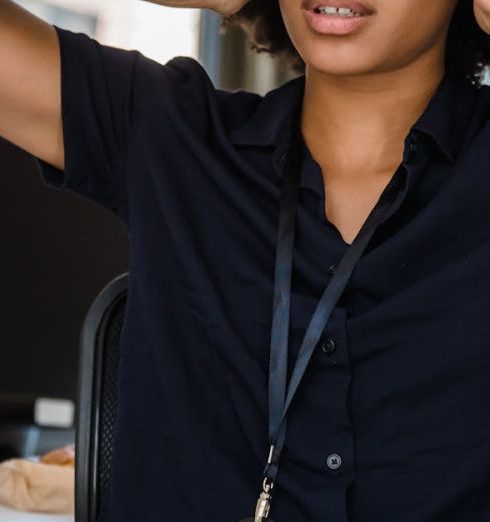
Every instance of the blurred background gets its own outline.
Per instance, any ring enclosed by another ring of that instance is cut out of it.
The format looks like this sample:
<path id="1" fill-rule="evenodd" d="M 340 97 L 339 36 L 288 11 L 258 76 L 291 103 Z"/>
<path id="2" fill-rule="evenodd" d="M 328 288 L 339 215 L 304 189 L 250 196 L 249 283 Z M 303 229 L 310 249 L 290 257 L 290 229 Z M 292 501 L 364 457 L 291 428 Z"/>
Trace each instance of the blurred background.
<path id="1" fill-rule="evenodd" d="M 0 461 L 10 458 L 37 455 L 74 441 L 74 425 L 78 368 L 79 333 L 85 316 L 94 298 L 107 283 L 128 270 L 127 239 L 120 223 L 105 209 L 68 193 L 59 193 L 44 186 L 31 156 L 0 137 L 0 163 L 3 169 L 1 214 L 3 246 L 0 267 L 3 280 L 0 295 L 2 338 L 0 365 Z M 162 7 L 139 0 L 15 0 L 21 5 L 40 17 L 63 28 L 86 33 L 102 43 L 127 49 L 137 49 L 147 56 L 163 63 L 178 55 L 190 56 L 200 61 L 217 87 L 225 89 L 245 89 L 262 94 L 287 80 L 292 75 L 283 61 L 250 51 L 244 32 L 239 27 L 222 31 L 220 16 L 209 10 Z"/>

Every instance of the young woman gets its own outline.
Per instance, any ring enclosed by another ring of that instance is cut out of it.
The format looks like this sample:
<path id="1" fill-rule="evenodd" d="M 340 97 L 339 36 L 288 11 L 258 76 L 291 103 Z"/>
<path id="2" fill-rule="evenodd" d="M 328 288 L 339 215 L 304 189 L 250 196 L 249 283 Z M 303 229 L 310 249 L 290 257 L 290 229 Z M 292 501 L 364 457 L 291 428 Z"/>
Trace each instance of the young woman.
<path id="1" fill-rule="evenodd" d="M 485 522 L 490 519 L 490 159 L 490 89 L 480 83 L 481 66 L 489 60 L 490 0 L 324 0 L 168 1 L 168 5 L 213 9 L 235 22 L 248 24 L 259 45 L 273 52 L 288 53 L 301 74 L 265 95 L 216 89 L 196 59 L 179 56 L 162 65 L 140 54 L 99 44 L 88 36 L 48 25 L 7 0 L 0 0 L 0 134 L 34 155 L 47 186 L 75 192 L 112 211 L 127 227 L 131 249 L 130 285 L 121 349 L 119 401 L 110 493 L 100 519 L 112 522 L 237 522 L 242 519 L 295 522 Z"/>

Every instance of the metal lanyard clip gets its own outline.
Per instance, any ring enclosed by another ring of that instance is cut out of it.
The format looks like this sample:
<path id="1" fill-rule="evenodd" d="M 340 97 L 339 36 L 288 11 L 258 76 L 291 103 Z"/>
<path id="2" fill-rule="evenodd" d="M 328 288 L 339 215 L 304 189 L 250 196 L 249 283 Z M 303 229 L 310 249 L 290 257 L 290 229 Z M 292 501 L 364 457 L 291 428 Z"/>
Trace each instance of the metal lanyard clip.
<path id="1" fill-rule="evenodd" d="M 268 484 L 268 477 L 265 477 L 262 485 L 263 491 L 261 492 L 257 502 L 254 519 L 254 522 L 266 522 L 270 510 L 271 492 L 274 484 L 272 481 Z"/>
<path id="2" fill-rule="evenodd" d="M 272 519 L 268 518 L 269 510 L 270 512 L 271 491 L 274 485 L 273 481 L 268 482 L 269 478 L 265 477 L 263 481 L 262 488 L 262 492 L 261 492 L 256 505 L 256 508 L 254 517 L 241 520 L 240 522 L 274 522 Z"/>

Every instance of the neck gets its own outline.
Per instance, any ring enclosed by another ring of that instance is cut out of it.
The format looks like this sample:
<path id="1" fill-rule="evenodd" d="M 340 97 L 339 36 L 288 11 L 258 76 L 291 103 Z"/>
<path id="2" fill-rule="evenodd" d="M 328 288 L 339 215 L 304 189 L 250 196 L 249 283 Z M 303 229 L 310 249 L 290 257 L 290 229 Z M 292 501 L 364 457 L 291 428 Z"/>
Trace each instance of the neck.
<path id="1" fill-rule="evenodd" d="M 423 112 L 442 79 L 444 72 L 443 62 L 436 66 L 433 61 L 417 62 L 398 70 L 365 75 L 348 76 L 330 75 L 307 67 L 301 119 L 302 134 L 313 157 L 322 167 L 339 176 L 356 176 L 371 172 L 377 173 L 393 170 L 400 164 L 405 140 L 410 128 Z"/>

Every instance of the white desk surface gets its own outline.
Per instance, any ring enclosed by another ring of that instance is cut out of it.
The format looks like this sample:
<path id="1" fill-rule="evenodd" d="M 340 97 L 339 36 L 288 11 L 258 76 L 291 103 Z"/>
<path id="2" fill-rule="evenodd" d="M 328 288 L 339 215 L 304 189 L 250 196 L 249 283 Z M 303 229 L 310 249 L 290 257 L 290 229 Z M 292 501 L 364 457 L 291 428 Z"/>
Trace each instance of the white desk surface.
<path id="1" fill-rule="evenodd" d="M 49 515 L 37 513 L 29 513 L 12 510 L 4 506 L 0 505 L 0 522 L 74 522 L 74 515 Z"/>

